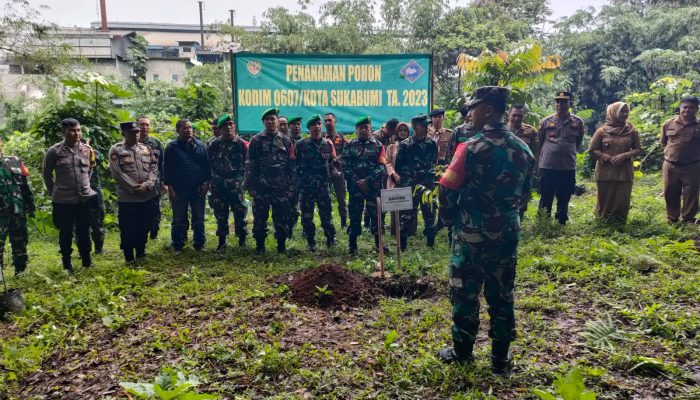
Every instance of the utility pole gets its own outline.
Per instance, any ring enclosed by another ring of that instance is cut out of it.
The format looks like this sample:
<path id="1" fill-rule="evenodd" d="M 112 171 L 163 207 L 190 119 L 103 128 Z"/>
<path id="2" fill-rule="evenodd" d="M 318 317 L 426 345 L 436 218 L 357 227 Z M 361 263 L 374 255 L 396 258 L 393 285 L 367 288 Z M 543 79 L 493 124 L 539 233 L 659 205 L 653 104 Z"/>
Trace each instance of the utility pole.
<path id="1" fill-rule="evenodd" d="M 201 1 L 198 1 L 199 5 L 200 26 L 201 46 L 201 48 L 204 48 L 204 35 L 203 14 L 203 5 L 204 1 L 199 0 Z"/>
<path id="2" fill-rule="evenodd" d="M 236 11 L 232 9 L 230 11 L 229 9 L 230 15 L 230 25 L 233 29 L 234 25 L 234 21 L 236 13 Z M 234 34 L 232 30 L 231 35 L 231 41 L 233 44 L 234 40 Z"/>

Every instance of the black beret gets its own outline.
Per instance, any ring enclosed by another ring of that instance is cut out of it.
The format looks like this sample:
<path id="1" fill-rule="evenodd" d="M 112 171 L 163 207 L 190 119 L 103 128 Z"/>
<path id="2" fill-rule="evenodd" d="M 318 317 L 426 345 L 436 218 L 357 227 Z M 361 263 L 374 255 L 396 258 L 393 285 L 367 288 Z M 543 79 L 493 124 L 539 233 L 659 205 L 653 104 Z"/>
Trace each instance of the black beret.
<path id="1" fill-rule="evenodd" d="M 444 109 L 435 109 L 429 113 L 429 117 L 432 117 L 430 118 L 437 116 L 446 114 Z"/>
<path id="2" fill-rule="evenodd" d="M 465 107 L 472 108 L 478 104 L 485 101 L 497 105 L 505 105 L 506 104 L 511 91 L 507 87 L 494 86 L 482 86 L 484 87 L 479 87 L 467 102 Z"/>
<path id="3" fill-rule="evenodd" d="M 427 126 L 431 123 L 427 115 L 423 114 L 419 114 L 419 115 L 412 117 L 411 122 L 412 125 L 420 125 Z"/>
<path id="4" fill-rule="evenodd" d="M 128 121 L 130 122 L 124 122 L 120 123 L 120 128 L 122 132 L 129 132 L 140 131 L 140 128 L 139 128 L 137 123 L 133 121 Z"/>

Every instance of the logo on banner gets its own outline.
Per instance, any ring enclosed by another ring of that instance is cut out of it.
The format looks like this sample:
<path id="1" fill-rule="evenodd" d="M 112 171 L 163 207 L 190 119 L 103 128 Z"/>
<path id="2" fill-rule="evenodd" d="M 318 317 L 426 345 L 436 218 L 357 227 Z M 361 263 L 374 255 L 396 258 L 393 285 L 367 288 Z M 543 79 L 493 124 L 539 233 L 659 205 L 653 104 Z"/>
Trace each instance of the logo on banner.
<path id="1" fill-rule="evenodd" d="M 417 80 L 424 74 L 424 70 L 418 63 L 413 60 L 411 60 L 400 70 L 402 77 L 409 81 L 412 84 Z"/>
<path id="2" fill-rule="evenodd" d="M 260 74 L 262 67 L 261 63 L 258 61 L 252 60 L 247 62 L 247 69 L 251 76 L 256 77 Z"/>

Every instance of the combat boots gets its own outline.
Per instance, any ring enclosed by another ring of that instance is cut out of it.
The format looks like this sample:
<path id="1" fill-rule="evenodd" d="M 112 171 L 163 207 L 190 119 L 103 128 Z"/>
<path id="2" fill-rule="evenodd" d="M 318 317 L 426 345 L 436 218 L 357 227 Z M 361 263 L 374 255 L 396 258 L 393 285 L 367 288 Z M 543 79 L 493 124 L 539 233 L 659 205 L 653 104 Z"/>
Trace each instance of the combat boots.
<path id="1" fill-rule="evenodd" d="M 357 243 L 357 236 L 353 235 L 349 236 L 349 253 L 352 254 L 353 254 L 357 253 L 358 248 Z"/>
<path id="2" fill-rule="evenodd" d="M 491 356 L 492 366 L 492 373 L 499 375 L 507 375 L 511 372 L 513 365 L 513 361 L 512 356 L 509 350 L 510 342 L 504 341 L 493 341 L 492 344 Z"/>
<path id="3" fill-rule="evenodd" d="M 345 215 L 341 215 L 341 228 L 346 228 L 347 226 L 347 220 Z"/>
<path id="4" fill-rule="evenodd" d="M 223 251 L 226 247 L 226 243 L 227 237 L 224 235 L 220 235 L 218 238 L 218 245 L 216 251 Z"/>
<path id="5" fill-rule="evenodd" d="M 426 238 L 426 242 L 427 246 L 431 248 L 434 247 L 435 243 L 435 237 L 433 236 L 429 236 Z"/>
<path id="6" fill-rule="evenodd" d="M 263 254 L 265 251 L 265 239 L 263 238 L 256 238 L 256 251 L 255 249 L 256 254 Z"/>
<path id="7" fill-rule="evenodd" d="M 331 236 L 326 238 L 326 245 L 329 249 L 330 248 L 336 245 L 336 240 L 334 236 Z"/>
<path id="8" fill-rule="evenodd" d="M 401 251 L 405 251 L 407 249 L 407 245 L 408 239 L 407 235 L 403 235 L 400 239 L 400 245 Z"/>
<path id="9" fill-rule="evenodd" d="M 447 347 L 440 350 L 437 354 L 437 358 L 444 363 L 448 364 L 451 363 L 459 363 L 468 364 L 474 362 L 473 351 L 473 343 L 459 343 L 459 346 L 451 347 Z"/>
<path id="10" fill-rule="evenodd" d="M 239 243 L 239 247 L 245 247 L 246 243 L 246 236 L 245 234 L 238 236 Z"/>

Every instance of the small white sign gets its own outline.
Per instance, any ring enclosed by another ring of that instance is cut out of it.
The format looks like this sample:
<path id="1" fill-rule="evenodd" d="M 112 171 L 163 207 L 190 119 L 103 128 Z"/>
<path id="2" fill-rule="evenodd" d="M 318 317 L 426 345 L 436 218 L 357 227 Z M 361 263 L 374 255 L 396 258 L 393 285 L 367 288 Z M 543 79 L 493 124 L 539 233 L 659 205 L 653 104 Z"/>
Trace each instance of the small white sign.
<path id="1" fill-rule="evenodd" d="M 403 188 L 387 189 L 381 190 L 381 195 L 382 211 L 386 212 L 406 210 L 410 210 L 413 208 L 412 187 L 401 187 Z"/>

